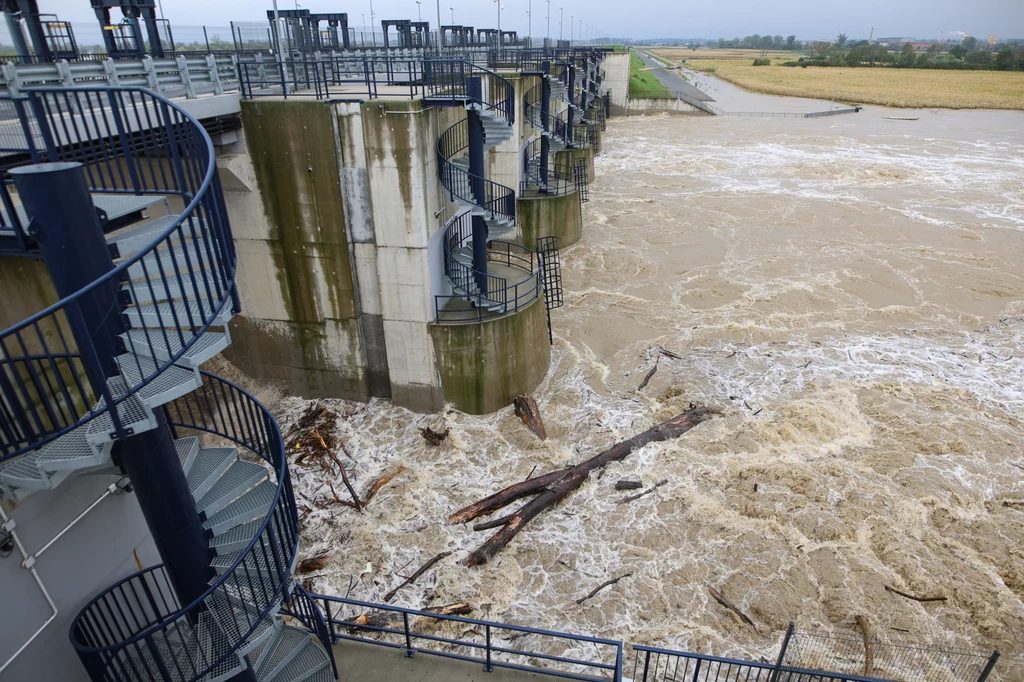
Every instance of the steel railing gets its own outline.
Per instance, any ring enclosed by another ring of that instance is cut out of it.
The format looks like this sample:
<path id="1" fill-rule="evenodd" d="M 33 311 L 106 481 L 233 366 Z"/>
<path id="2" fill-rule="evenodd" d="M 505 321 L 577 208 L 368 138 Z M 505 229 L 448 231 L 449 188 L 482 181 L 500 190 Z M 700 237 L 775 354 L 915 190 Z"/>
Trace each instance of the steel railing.
<path id="1" fill-rule="evenodd" d="M 229 569 L 213 581 L 206 592 L 188 605 L 179 604 L 162 565 L 146 569 L 122 580 L 93 599 L 76 618 L 71 627 L 71 641 L 92 679 L 135 682 L 203 679 L 207 674 L 237 666 L 237 650 L 285 598 L 297 554 L 299 526 L 281 431 L 272 413 L 245 390 L 226 380 L 204 371 L 202 388 L 164 408 L 175 438 L 203 431 L 234 442 L 271 467 L 277 484 L 273 501 L 257 532 Z M 216 626 L 225 637 L 210 637 L 220 645 L 201 647 L 196 630 L 205 621 L 210 628 L 211 609 L 236 599 L 246 602 L 246 608 L 235 609 L 230 617 L 216 617 Z M 315 625 L 313 614 L 305 610 L 310 623 Z"/>
<path id="2" fill-rule="evenodd" d="M 38 447 L 105 413 L 110 413 L 112 432 L 120 439 L 127 435 L 116 407 L 150 383 L 188 351 L 201 335 L 230 308 L 238 309 L 234 283 L 236 256 L 216 167 L 212 142 L 197 120 L 165 98 L 139 88 L 41 88 L 26 91 L 38 127 L 40 146 L 31 150 L 33 158 L 51 161 L 77 161 L 83 163 L 87 183 L 92 191 L 177 197 L 186 208 L 136 253 L 84 288 L 0 333 L 0 356 L 6 360 L 0 371 L 0 400 L 12 417 L 0 430 L 0 462 Z M 89 377 L 114 376 L 114 369 L 101 364 L 94 345 L 77 346 L 73 339 L 85 339 L 83 306 L 102 289 L 120 290 L 129 286 L 136 300 L 160 300 L 158 292 L 187 292 L 193 305 L 154 306 L 150 314 L 155 319 L 144 325 L 147 344 L 161 342 L 177 349 L 171 357 L 144 365 L 135 357 L 138 379 L 115 395 L 108 385 L 92 386 Z M 28 362 L 29 358 L 48 358 L 45 372 Z M 55 358 L 70 358 L 76 360 L 59 366 Z"/>
<path id="3" fill-rule="evenodd" d="M 538 132 L 542 131 L 546 132 L 562 141 L 566 147 L 573 147 L 573 132 L 568 125 L 568 109 L 555 114 L 549 112 L 545 117 L 541 101 L 543 94 L 543 84 L 541 83 L 528 90 L 524 95 L 524 114 L 527 120 Z"/>
<path id="4" fill-rule="evenodd" d="M 546 181 L 542 176 L 541 161 L 541 149 L 542 143 L 540 139 L 533 139 L 525 146 L 523 152 L 523 179 L 520 183 L 520 196 L 532 191 L 554 196 L 561 196 L 576 190 L 577 186 L 575 181 L 573 167 L 567 163 L 559 163 L 554 160 L 553 155 L 549 155 Z"/>
<path id="5" fill-rule="evenodd" d="M 448 192 L 450 200 L 478 206 L 489 212 L 489 216 L 515 220 L 515 193 L 513 189 L 492 181 L 482 175 L 474 173 L 452 161 L 455 157 L 468 150 L 469 144 L 468 119 L 463 119 L 444 131 L 438 139 L 437 148 L 440 182 Z M 483 197 L 476 196 L 473 186 L 478 183 L 483 187 Z"/>
<path id="6" fill-rule="evenodd" d="M 409 657 L 418 653 L 481 664 L 486 671 L 503 668 L 574 680 L 605 680 L 616 682 L 622 681 L 622 643 L 618 641 L 513 625 L 318 594 L 312 594 L 326 615 L 331 640 L 363 642 L 401 650 Z M 454 623 L 462 626 L 463 638 L 452 637 L 430 630 L 430 624 Z M 581 649 L 591 653 L 587 658 L 565 654 L 567 649 Z M 356 622 L 356 618 L 369 612 L 376 617 Z"/>
<path id="7" fill-rule="evenodd" d="M 523 246 L 501 240 L 491 240 L 486 253 L 487 261 L 519 269 L 527 273 L 524 277 L 511 283 L 505 278 L 478 271 L 471 266 L 457 261 L 453 254 L 456 250 L 472 244 L 472 213 L 465 212 L 453 220 L 446 229 L 443 241 L 445 275 L 457 292 L 452 296 L 435 295 L 435 319 L 440 323 L 452 323 L 482 320 L 518 312 L 536 300 L 540 293 L 540 273 L 536 265 L 534 252 Z M 473 304 L 470 308 L 445 309 L 452 300 L 466 300 Z M 486 292 L 480 290 L 481 281 L 486 285 Z"/>
<path id="8" fill-rule="evenodd" d="M 318 99 L 328 99 L 334 97 L 365 97 L 373 99 L 385 94 L 414 98 L 420 94 L 422 89 L 424 62 L 420 59 L 381 57 L 324 55 L 317 54 L 306 58 L 289 58 L 282 61 L 260 57 L 237 62 L 238 78 L 243 96 L 249 98 L 268 96 L 293 97 L 312 97 Z M 391 90 L 382 92 L 380 88 L 389 86 Z"/>

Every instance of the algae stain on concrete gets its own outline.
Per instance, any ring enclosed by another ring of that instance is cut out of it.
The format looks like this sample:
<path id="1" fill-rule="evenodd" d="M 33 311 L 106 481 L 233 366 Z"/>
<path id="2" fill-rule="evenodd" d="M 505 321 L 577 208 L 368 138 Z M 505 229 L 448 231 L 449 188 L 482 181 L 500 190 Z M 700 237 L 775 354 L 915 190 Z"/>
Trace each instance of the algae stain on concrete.
<path id="1" fill-rule="evenodd" d="M 318 102 L 242 102 L 243 124 L 264 208 L 271 227 L 268 241 L 283 301 L 291 323 L 321 323 L 326 319 L 346 320 L 356 318 L 356 308 L 347 245 L 346 230 L 330 105 Z M 299 333 L 294 336 L 310 366 L 316 366 L 318 358 L 323 357 L 322 339 L 307 333 Z M 345 358 L 345 363 L 363 365 L 358 351 Z M 328 310 L 324 309 L 321 293 L 326 293 Z"/>
<path id="2" fill-rule="evenodd" d="M 380 162 L 390 158 L 396 164 L 400 193 L 407 216 L 412 213 L 413 207 L 413 174 L 412 151 L 421 148 L 417 141 L 413 141 L 413 132 L 417 127 L 417 120 L 422 110 L 422 102 L 388 102 L 383 106 L 377 102 L 368 102 L 363 106 L 362 117 L 367 147 L 372 151 L 373 160 Z M 388 111 L 396 113 L 388 117 Z"/>

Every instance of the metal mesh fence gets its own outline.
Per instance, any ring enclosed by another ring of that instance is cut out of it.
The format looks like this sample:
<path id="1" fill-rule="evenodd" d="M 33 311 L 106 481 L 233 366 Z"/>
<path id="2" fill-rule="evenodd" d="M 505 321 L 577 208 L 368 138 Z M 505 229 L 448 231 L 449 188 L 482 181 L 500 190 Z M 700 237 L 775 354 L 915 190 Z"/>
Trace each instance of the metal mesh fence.
<path id="1" fill-rule="evenodd" d="M 786 667 L 831 671 L 900 682 L 975 682 L 981 679 L 991 659 L 991 655 L 982 652 L 916 645 L 876 638 L 867 645 L 861 637 L 794 632 L 785 651 L 782 663 Z"/>

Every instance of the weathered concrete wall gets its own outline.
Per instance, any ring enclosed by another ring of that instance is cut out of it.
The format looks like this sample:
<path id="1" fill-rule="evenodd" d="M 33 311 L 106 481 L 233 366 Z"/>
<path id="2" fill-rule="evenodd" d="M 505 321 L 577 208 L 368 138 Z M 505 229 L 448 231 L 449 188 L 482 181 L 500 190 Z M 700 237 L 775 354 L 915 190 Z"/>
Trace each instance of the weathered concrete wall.
<path id="1" fill-rule="evenodd" d="M 461 410 L 473 414 L 486 414 L 508 406 L 517 395 L 531 392 L 543 380 L 550 362 L 550 347 L 547 336 L 546 310 L 542 295 L 527 308 L 519 313 L 479 323 L 438 325 L 433 323 L 430 328 L 445 398 Z"/>
<path id="2" fill-rule="evenodd" d="M 575 164 L 578 159 L 584 159 L 586 162 L 588 183 L 594 182 L 596 177 L 593 148 L 588 146 L 584 148 L 569 149 L 561 151 L 555 154 L 555 164 L 566 165 L 570 168 L 575 168 Z"/>
<path id="3" fill-rule="evenodd" d="M 342 196 L 335 118 L 332 104 L 320 101 L 290 101 L 242 102 L 244 134 L 236 153 L 223 156 L 218 163 L 238 181 L 225 184 L 225 194 L 239 256 L 238 286 L 244 312 L 232 322 L 233 343 L 224 354 L 248 374 L 260 379 L 281 381 L 289 391 L 303 395 L 341 397 L 363 400 L 370 398 L 370 384 L 358 320 L 359 312 Z"/>
<path id="4" fill-rule="evenodd" d="M 662 113 L 694 115 L 708 115 L 693 106 L 681 100 L 673 98 L 628 98 L 625 115 L 630 116 Z"/>
<path id="5" fill-rule="evenodd" d="M 378 278 L 392 399 L 397 404 L 425 412 L 437 410 L 444 404 L 427 325 L 434 319 L 434 303 L 431 290 L 430 238 L 440 226 L 436 215 L 445 214 L 435 152 L 437 136 L 443 129 L 437 109 L 424 109 L 421 101 L 368 103 L 362 105 L 361 114 L 376 243 Z"/>
<path id="6" fill-rule="evenodd" d="M 581 207 L 578 193 L 574 191 L 561 196 L 534 196 L 517 199 L 517 220 L 522 233 L 523 245 L 533 250 L 537 250 L 537 240 L 542 237 L 553 236 L 558 237 L 558 248 L 564 248 L 578 242 L 582 235 L 583 224 Z"/>
<path id="7" fill-rule="evenodd" d="M 611 91 L 611 115 L 623 115 L 626 109 L 630 74 L 630 55 L 627 51 L 620 53 L 607 53 L 600 67 L 605 70 L 605 78 L 602 83 L 601 90 L 602 94 Z"/>

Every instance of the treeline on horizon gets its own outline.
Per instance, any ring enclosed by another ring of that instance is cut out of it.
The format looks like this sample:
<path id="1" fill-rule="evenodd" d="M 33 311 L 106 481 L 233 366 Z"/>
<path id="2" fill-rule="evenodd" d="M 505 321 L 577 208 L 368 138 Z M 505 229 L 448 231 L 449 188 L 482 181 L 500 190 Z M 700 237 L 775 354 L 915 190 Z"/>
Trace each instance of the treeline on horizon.
<path id="1" fill-rule="evenodd" d="M 887 45 L 866 40 L 851 41 L 845 34 L 840 34 L 835 41 L 799 41 L 794 34 L 787 37 L 755 34 L 744 38 L 720 39 L 716 41 L 686 41 L 686 45 L 694 49 L 699 46 L 720 49 L 754 49 L 763 51 L 804 51 L 806 55 L 798 60 L 783 62 L 784 66 L 810 66 L 865 67 L 886 66 L 904 68 L 961 69 L 999 70 L 1006 71 L 1024 70 L 1024 41 L 1018 40 L 1003 41 L 992 46 L 972 36 L 965 36 L 959 43 L 933 42 L 922 52 L 918 52 L 913 42 L 904 42 Z"/>

